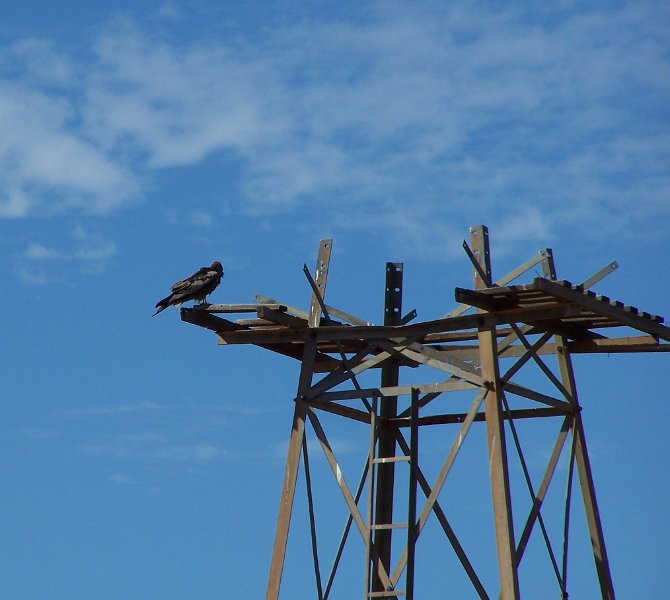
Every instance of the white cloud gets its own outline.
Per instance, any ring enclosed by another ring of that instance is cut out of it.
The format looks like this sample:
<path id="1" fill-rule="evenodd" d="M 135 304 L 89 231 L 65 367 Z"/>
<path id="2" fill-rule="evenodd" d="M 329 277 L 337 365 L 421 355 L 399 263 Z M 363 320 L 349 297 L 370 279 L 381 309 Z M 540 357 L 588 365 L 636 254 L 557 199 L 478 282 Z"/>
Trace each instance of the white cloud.
<path id="1" fill-rule="evenodd" d="M 161 434 L 147 431 L 143 433 L 98 435 L 96 440 L 88 443 L 80 444 L 79 449 L 86 454 L 109 455 L 121 459 L 165 460 L 174 461 L 208 462 L 215 460 L 230 460 L 236 457 L 235 453 L 219 446 L 205 442 L 195 442 L 179 443 L 165 437 Z"/>
<path id="2" fill-rule="evenodd" d="M 135 178 L 121 162 L 106 155 L 94 144 L 83 138 L 72 124 L 77 117 L 73 104 L 64 94 L 43 92 L 34 85 L 13 81 L 0 81 L 0 217 L 19 217 L 31 214 L 52 214 L 57 210 L 77 208 L 92 213 L 104 213 L 129 201 L 136 193 L 138 188 Z"/>
<path id="3" fill-rule="evenodd" d="M 109 477 L 109 481 L 117 485 L 134 485 L 136 482 L 125 474 L 123 473 L 117 473 Z"/>
<path id="4" fill-rule="evenodd" d="M 119 404 L 104 406 L 73 409 L 69 414 L 73 417 L 77 418 L 104 417 L 149 411 L 156 411 L 165 410 L 165 406 L 155 402 L 145 401 L 125 404 Z"/>
<path id="5" fill-rule="evenodd" d="M 56 259 L 61 258 L 61 255 L 56 251 L 41 244 L 31 242 L 23 254 L 23 257 L 31 261 L 36 261 Z"/>
<path id="6" fill-rule="evenodd" d="M 165 446 L 156 448 L 150 451 L 151 458 L 170 459 L 180 461 L 203 461 L 207 462 L 212 460 L 232 458 L 233 454 L 226 450 L 215 445 L 203 443 L 180 446 Z"/>
<path id="7" fill-rule="evenodd" d="M 15 255 L 15 270 L 20 281 L 28 285 L 38 286 L 56 282 L 67 284 L 72 278 L 73 273 L 92 275 L 102 275 L 110 259 L 116 255 L 117 249 L 116 244 L 106 239 L 99 234 L 86 230 L 78 223 L 70 233 L 71 238 L 65 241 L 51 242 L 47 244 L 40 241 L 29 242 L 26 247 Z"/>
<path id="8" fill-rule="evenodd" d="M 19 281 L 27 285 L 34 286 L 43 286 L 49 284 L 51 280 L 44 269 L 31 267 L 23 265 L 21 265 L 16 270 Z"/>
<path id="9" fill-rule="evenodd" d="M 166 168 L 195 166 L 213 153 L 229 153 L 242 165 L 236 182 L 245 198 L 236 208 L 255 214 L 292 210 L 307 204 L 334 212 L 340 227 L 359 227 L 373 222 L 416 252 L 427 253 L 435 236 L 449 235 L 474 222 L 500 221 L 508 243 L 529 231 L 551 238 L 555 228 L 567 226 L 588 235 L 607 226 L 607 233 L 639 231 L 646 222 L 667 223 L 670 213 L 667 197 L 670 184 L 666 158 L 670 147 L 663 110 L 670 84 L 664 29 L 645 3 L 623 4 L 616 9 L 585 9 L 569 4 L 526 12 L 515 6 L 483 12 L 477 2 L 448 7 L 427 4 L 373 3 L 364 21 L 308 21 L 277 27 L 253 43 L 237 35 L 206 41 L 178 42 L 166 35 L 148 34 L 135 22 L 119 19 L 107 25 L 83 60 L 61 54 L 44 42 L 27 40 L 6 52 L 21 58 L 30 77 L 7 77 L 0 86 L 0 179 L 5 193 L 0 215 L 18 217 L 59 208 L 105 212 L 122 206 L 138 194 L 139 182 L 150 172 Z M 47 92 L 43 84 L 51 71 L 60 88 Z M 192 220 L 197 227 L 208 224 L 205 210 Z M 167 2 L 163 11 L 174 16 L 174 4 Z"/>

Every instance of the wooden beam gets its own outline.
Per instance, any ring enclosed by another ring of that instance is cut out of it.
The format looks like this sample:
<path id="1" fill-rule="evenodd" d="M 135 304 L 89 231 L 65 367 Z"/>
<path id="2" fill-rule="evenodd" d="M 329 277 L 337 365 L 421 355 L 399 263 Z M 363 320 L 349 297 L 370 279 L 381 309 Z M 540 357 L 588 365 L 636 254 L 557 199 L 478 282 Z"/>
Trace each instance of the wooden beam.
<path id="1" fill-rule="evenodd" d="M 480 363 L 482 376 L 491 384 L 485 393 L 484 399 L 487 433 L 488 459 L 496 537 L 501 596 L 501 600 L 518 600 L 520 595 L 517 567 L 514 560 L 515 547 L 512 509 L 502 404 L 502 383 L 500 379 L 498 362 L 497 339 L 494 324 L 479 326 Z M 488 230 L 485 226 L 471 227 L 471 248 L 481 267 L 486 273 L 488 281 L 492 280 L 488 236 Z M 486 283 L 475 269 L 474 277 L 476 290 L 488 287 Z"/>

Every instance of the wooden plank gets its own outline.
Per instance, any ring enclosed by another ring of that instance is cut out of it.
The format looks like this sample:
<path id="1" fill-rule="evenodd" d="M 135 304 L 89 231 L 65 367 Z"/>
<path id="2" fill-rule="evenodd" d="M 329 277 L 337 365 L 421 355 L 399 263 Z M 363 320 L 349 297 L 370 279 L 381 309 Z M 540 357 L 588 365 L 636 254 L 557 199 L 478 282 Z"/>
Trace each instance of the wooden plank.
<path id="1" fill-rule="evenodd" d="M 348 312 L 328 304 L 325 304 L 327 310 L 330 315 L 353 325 L 366 326 L 370 326 L 374 323 L 354 315 Z M 277 301 L 270 297 L 261 294 L 257 294 L 253 297 L 259 302 L 264 303 L 274 303 L 284 305 L 287 307 L 287 312 L 306 320 L 308 316 L 308 312 L 282 302 Z"/>
<path id="2" fill-rule="evenodd" d="M 205 312 L 210 314 L 225 313 L 251 313 L 256 312 L 260 306 L 279 311 L 286 311 L 287 307 L 284 305 L 276 303 L 266 304 L 254 304 L 247 303 L 245 304 L 213 304 L 195 305 L 192 310 Z"/>
<path id="3" fill-rule="evenodd" d="M 613 353 L 636 352 L 666 352 L 670 351 L 670 344 L 661 344 L 658 339 L 648 336 L 630 336 L 632 337 L 614 338 L 606 338 L 568 342 L 567 345 L 571 353 L 575 354 L 584 353 Z"/>
<path id="4" fill-rule="evenodd" d="M 308 324 L 307 320 L 287 313 L 286 311 L 277 310 L 266 306 L 259 305 L 257 312 L 259 318 L 275 323 L 295 328 L 306 328 Z"/>
<path id="5" fill-rule="evenodd" d="M 413 343 L 404 348 L 396 348 L 389 342 L 379 342 L 381 347 L 388 349 L 389 352 L 394 351 L 399 352 L 404 356 L 409 358 L 417 362 L 456 376 L 480 387 L 485 383 L 481 375 L 472 366 L 449 355 L 435 350 L 429 346 L 417 343 Z"/>
<path id="6" fill-rule="evenodd" d="M 631 310 L 621 309 L 608 303 L 597 300 L 595 295 L 581 292 L 575 289 L 563 286 L 543 278 L 537 278 L 533 281 L 537 287 L 559 298 L 585 307 L 594 312 L 608 317 L 622 324 L 668 341 L 670 341 L 670 329 L 656 321 L 640 316 Z"/>
<path id="7" fill-rule="evenodd" d="M 504 391 L 529 399 L 563 410 L 566 413 L 572 413 L 574 409 L 573 405 L 544 394 L 542 394 L 524 386 L 508 381 L 503 383 Z"/>
<path id="8" fill-rule="evenodd" d="M 515 558 L 517 566 L 520 564 L 535 523 L 540 514 L 540 510 L 555 472 L 564 445 L 570 429 L 570 417 L 566 415 L 552 452 L 540 486 L 534 499 L 532 508 L 517 546 Z"/>
<path id="9" fill-rule="evenodd" d="M 364 423 L 370 424 L 370 414 L 367 412 L 351 408 L 331 401 L 326 401 L 318 398 L 309 401 L 309 405 L 314 408 L 318 409 Z"/>
<path id="10" fill-rule="evenodd" d="M 557 355 L 560 373 L 563 383 L 570 393 L 572 403 L 575 409 L 572 424 L 572 432 L 574 439 L 575 460 L 579 473 L 584 507 L 592 545 L 593 554 L 596 565 L 603 600 L 614 600 L 615 594 L 608 559 L 589 458 L 584 435 L 580 411 L 579 402 L 570 352 L 565 343 L 565 339 L 559 336 L 554 339 L 558 350 Z M 543 264 L 543 270 L 548 277 L 555 277 L 555 268 L 552 255 Z M 571 294 L 580 293 L 573 290 L 564 289 Z"/>
<path id="11" fill-rule="evenodd" d="M 308 320 L 309 327 L 318 327 L 321 319 L 321 304 L 325 298 L 333 239 L 325 239 L 320 242 L 314 276 L 313 278 L 317 290 L 313 292 L 311 302 Z"/>
<path id="12" fill-rule="evenodd" d="M 548 250 L 541 250 L 539 253 L 520 265 L 516 268 L 498 280 L 493 284 L 496 286 L 504 286 L 511 281 L 515 279 L 535 266 L 544 260 L 547 254 Z M 461 304 L 454 309 L 444 317 L 454 317 L 459 316 L 471 308 L 471 306 L 466 304 Z"/>
<path id="13" fill-rule="evenodd" d="M 302 342 L 310 340 L 324 341 L 405 339 L 415 337 L 417 340 L 432 333 L 440 333 L 520 322 L 529 323 L 544 322 L 550 319 L 559 319 L 577 314 L 577 308 L 569 303 L 549 308 L 541 307 L 537 309 L 529 308 L 513 309 L 492 313 L 482 313 L 410 324 L 402 326 L 325 326 L 303 330 L 282 329 L 274 331 L 256 331 L 240 330 L 217 332 L 227 344 L 259 344 L 279 342 Z M 209 328 L 207 324 L 194 320 L 193 323 Z"/>
<path id="14" fill-rule="evenodd" d="M 493 294 L 484 294 L 477 291 L 456 287 L 455 290 L 455 297 L 456 301 L 465 304 L 491 312 L 511 308 L 517 306 L 517 299 L 507 295 L 494 296 Z"/>
<path id="15" fill-rule="evenodd" d="M 387 386 L 376 388 L 367 388 L 359 390 L 339 390 L 331 392 L 325 392 L 316 397 L 316 399 L 330 401 L 334 401 L 363 398 L 371 398 L 376 395 L 380 397 L 409 396 L 414 387 L 424 394 L 432 394 L 453 391 L 472 390 L 479 389 L 479 387 L 454 378 L 441 383 L 434 383 L 406 386 Z"/>
<path id="16" fill-rule="evenodd" d="M 494 516 L 501 596 L 501 600 L 518 600 L 520 596 L 518 574 L 514 560 L 515 547 L 512 509 L 502 404 L 502 383 L 500 379 L 497 346 L 496 323 L 478 326 L 479 336 L 481 371 L 482 377 L 490 383 L 484 394 L 484 404 L 487 438 L 489 473 Z M 488 229 L 483 226 L 471 228 L 471 245 L 490 282 L 492 278 L 489 248 Z M 486 283 L 475 271 L 474 282 L 476 291 L 486 287 Z"/>
<path id="17" fill-rule="evenodd" d="M 306 403 L 300 399 L 310 384 L 313 374 L 313 367 L 316 350 L 315 343 L 305 345 L 290 436 L 287 459 L 282 489 L 268 581 L 266 592 L 266 600 L 279 600 L 280 587 L 284 564 L 293 504 L 304 434 L 307 409 Z"/>

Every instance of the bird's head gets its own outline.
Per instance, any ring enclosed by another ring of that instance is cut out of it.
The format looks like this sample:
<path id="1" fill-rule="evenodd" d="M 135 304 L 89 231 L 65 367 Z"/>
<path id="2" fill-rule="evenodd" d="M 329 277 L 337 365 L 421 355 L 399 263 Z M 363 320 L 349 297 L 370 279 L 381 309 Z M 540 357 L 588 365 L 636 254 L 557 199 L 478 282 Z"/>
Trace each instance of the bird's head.
<path id="1" fill-rule="evenodd" d="M 222 276 L 224 272 L 223 269 L 222 265 L 219 261 L 215 261 L 211 264 L 211 268 L 218 272 L 221 276 Z"/>

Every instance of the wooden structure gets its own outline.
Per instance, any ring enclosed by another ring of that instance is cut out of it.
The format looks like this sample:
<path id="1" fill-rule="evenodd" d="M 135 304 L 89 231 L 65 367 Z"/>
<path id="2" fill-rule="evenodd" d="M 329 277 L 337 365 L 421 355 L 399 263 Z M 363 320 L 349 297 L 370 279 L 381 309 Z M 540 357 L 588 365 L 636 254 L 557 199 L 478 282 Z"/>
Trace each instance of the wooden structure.
<path id="1" fill-rule="evenodd" d="M 543 537 L 555 577 L 555 595 L 567 599 L 568 535 L 573 473 L 576 468 L 602 599 L 615 598 L 572 365 L 572 356 L 581 353 L 648 352 L 670 350 L 670 331 L 661 318 L 593 293 L 588 289 L 618 266 L 612 263 L 580 285 L 557 280 L 551 250 L 544 250 L 495 282 L 492 276 L 487 227 L 479 226 L 470 229 L 470 242 L 463 245 L 473 267 L 473 289 L 455 289 L 456 308 L 440 319 L 413 323 L 416 311 L 402 315 L 403 265 L 387 262 L 384 324 L 374 325 L 325 303 L 332 240 L 321 241 L 315 272 L 304 271 L 312 291 L 309 309 L 304 311 L 260 295 L 256 304 L 197 306 L 181 309 L 182 320 L 215 331 L 222 345 L 251 344 L 298 359 L 301 366 L 267 589 L 266 600 L 278 600 L 300 461 L 304 463 L 313 551 L 317 599 L 328 599 L 343 550 L 353 525 L 365 548 L 362 598 L 414 598 L 415 550 L 429 516 L 434 514 L 473 587 L 473 597 L 512 600 L 520 598 L 519 568 L 532 533 Z M 485 424 L 499 589 L 486 589 L 438 498 L 472 424 Z M 346 504 L 349 516 L 328 579 L 321 576 L 305 429 L 308 423 L 314 431 Z M 323 412 L 370 425 L 368 462 L 356 491 L 349 487 L 318 415 Z M 517 430 L 520 421 L 527 423 L 537 419 L 555 419 L 557 434 L 539 485 L 531 480 Z M 568 479 L 563 520 L 562 553 L 554 550 L 541 511 L 561 455 L 568 455 Z M 429 482 L 419 460 L 419 444 L 424 427 L 439 427 L 455 435 L 435 481 Z M 515 523 L 509 469 L 512 447 L 517 451 L 528 491 L 524 501 L 531 506 L 525 519 Z M 468 412 L 449 411 L 449 402 L 437 402 L 453 392 L 472 391 Z M 532 387 L 519 383 L 516 376 L 529 365 L 536 365 L 546 385 Z M 401 371 L 418 368 L 431 374 L 424 382 L 402 385 Z M 395 523 L 394 504 L 402 491 L 407 517 Z M 360 376 L 378 368 L 380 384 L 365 388 Z M 544 274 L 525 284 L 510 284 L 534 267 Z M 407 489 L 398 490 L 397 469 L 408 467 Z M 231 321 L 220 314 L 254 312 L 254 318 Z M 419 489 L 426 500 L 419 502 Z"/>

